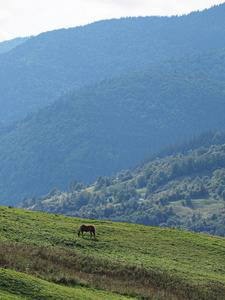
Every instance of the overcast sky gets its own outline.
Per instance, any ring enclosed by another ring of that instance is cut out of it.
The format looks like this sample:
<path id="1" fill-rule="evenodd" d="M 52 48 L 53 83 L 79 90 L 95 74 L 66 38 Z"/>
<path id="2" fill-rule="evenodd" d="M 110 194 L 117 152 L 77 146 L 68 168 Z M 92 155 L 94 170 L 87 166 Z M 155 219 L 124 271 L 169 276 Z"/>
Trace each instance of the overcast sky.
<path id="1" fill-rule="evenodd" d="M 8 40 L 17 37 L 21 37 L 40 34 L 39 33 L 55 29 L 73 27 L 90 23 L 99 20 L 132 16 L 166 16 L 187 14 L 193 11 L 209 8 L 214 5 L 223 3 L 225 1 L 207 0 L 0 0 L 0 41 Z"/>

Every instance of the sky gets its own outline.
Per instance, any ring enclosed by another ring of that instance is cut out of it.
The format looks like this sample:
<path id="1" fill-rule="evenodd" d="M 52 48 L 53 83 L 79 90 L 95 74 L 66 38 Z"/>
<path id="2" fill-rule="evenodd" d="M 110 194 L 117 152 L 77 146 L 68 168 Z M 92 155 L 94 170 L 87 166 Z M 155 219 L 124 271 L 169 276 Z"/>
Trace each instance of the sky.
<path id="1" fill-rule="evenodd" d="M 225 2 L 225 1 L 209 0 L 0 0 L 0 41 L 9 40 L 18 37 L 37 35 L 42 32 L 49 31 L 56 29 L 74 27 L 91 23 L 95 21 L 116 18 L 135 16 L 167 16 L 188 14 L 193 11 L 202 10 Z"/>

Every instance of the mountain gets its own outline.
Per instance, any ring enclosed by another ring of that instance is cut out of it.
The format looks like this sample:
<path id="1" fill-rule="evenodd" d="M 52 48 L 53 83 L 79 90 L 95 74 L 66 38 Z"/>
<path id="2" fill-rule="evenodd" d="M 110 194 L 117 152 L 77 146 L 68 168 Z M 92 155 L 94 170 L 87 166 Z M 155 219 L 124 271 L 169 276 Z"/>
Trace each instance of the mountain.
<path id="1" fill-rule="evenodd" d="M 25 198 L 29 198 L 34 194 L 38 196 L 48 193 L 54 186 L 65 191 L 70 179 L 80 179 L 85 183 L 95 181 L 98 175 L 109 176 L 114 172 L 131 167 L 163 147 L 172 143 L 176 143 L 208 130 L 225 130 L 224 117 L 224 64 L 225 50 L 223 46 L 223 16 L 225 4 L 211 9 L 181 17 L 165 18 L 132 18 L 99 22 L 82 27 L 45 33 L 29 39 L 25 43 L 6 53 L 0 55 L 0 64 L 6 72 L 2 79 L 3 86 L 6 91 L 7 72 L 17 77 L 10 81 L 11 86 L 8 90 L 9 101 L 4 103 L 4 91 L 1 95 L 2 107 L 1 113 L 7 116 L 5 109 L 13 103 L 12 114 L 22 107 L 30 108 L 26 101 L 29 97 L 37 106 L 41 103 L 31 91 L 39 94 L 45 107 L 20 119 L 0 126 L 0 200 L 2 204 L 17 204 Z M 60 92 L 51 97 L 54 85 L 64 94 L 69 85 L 78 87 L 47 106 Z M 165 36 L 163 30 L 157 32 L 156 28 L 170 29 L 173 24 L 173 38 L 178 40 L 177 44 Z M 31 90 L 27 89 L 27 96 L 23 89 L 23 84 L 32 86 Z M 201 42 L 194 36 L 201 31 Z M 87 50 L 77 51 L 77 46 Z M 6 69 L 10 61 L 12 69 Z M 88 72 L 80 72 L 88 66 Z M 122 71 L 123 75 L 112 77 Z M 23 93 L 22 98 L 16 84 Z M 100 81 L 101 77 L 110 77 Z M 13 97 L 11 91 L 18 95 Z M 139 66 L 139 70 L 131 71 Z M 198 25 L 198 31 L 193 29 Z M 99 49 L 103 53 L 99 56 Z M 217 38 L 217 32 L 221 37 Z"/>
<path id="2" fill-rule="evenodd" d="M 28 39 L 31 37 L 25 37 L 23 38 L 15 38 L 11 40 L 7 40 L 2 42 L 0 42 L 0 54 L 7 52 L 11 50 L 17 46 L 23 43 Z"/>
<path id="3" fill-rule="evenodd" d="M 224 97 L 224 83 L 216 80 L 176 71 L 164 71 L 146 70 L 102 81 L 59 100 L 53 104 L 17 122 L 3 126 L 0 130 L 0 162 L 1 176 L 0 195 L 1 203 L 19 203 L 23 198 L 46 193 L 54 186 L 64 190 L 70 179 L 80 178 L 85 182 L 93 182 L 99 174 L 105 176 L 131 166 L 163 147 L 169 144 L 178 142 L 206 130 L 213 129 L 221 130 L 225 129 L 223 112 L 225 108 Z"/>
<path id="4" fill-rule="evenodd" d="M 202 12 L 195 12 L 186 16 L 176 17 L 147 17 L 115 19 L 97 22 L 86 26 L 47 32 L 31 38 L 19 46 L 6 53 L 0 54 L 0 74 L 1 80 L 0 95 L 0 121 L 4 123 L 26 115 L 29 112 L 34 111 L 53 102 L 61 95 L 72 89 L 92 83 L 105 78 L 109 78 L 139 69 L 149 64 L 155 64 L 172 58 L 176 58 L 186 55 L 223 47 L 225 43 L 224 27 L 225 23 L 225 3 Z"/>

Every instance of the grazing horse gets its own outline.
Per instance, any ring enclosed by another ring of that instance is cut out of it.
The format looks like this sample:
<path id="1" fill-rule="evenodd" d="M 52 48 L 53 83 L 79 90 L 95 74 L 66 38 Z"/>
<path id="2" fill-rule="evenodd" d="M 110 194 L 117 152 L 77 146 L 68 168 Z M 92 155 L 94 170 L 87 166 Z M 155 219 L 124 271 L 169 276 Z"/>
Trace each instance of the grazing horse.
<path id="1" fill-rule="evenodd" d="M 83 232 L 87 232 L 89 231 L 92 238 L 92 234 L 93 234 L 95 238 L 96 233 L 95 226 L 93 225 L 85 225 L 83 224 L 79 227 L 78 232 L 78 236 L 80 236 L 80 231 L 82 234 L 82 238 L 83 236 Z"/>

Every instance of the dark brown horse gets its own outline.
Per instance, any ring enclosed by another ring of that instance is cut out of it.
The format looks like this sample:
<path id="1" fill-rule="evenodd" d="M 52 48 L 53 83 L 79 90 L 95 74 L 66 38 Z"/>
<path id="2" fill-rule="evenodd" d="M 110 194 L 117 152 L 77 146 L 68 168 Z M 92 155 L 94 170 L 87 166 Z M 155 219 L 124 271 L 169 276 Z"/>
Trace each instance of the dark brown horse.
<path id="1" fill-rule="evenodd" d="M 82 234 L 82 238 L 83 236 L 83 232 L 90 232 L 91 238 L 93 233 L 94 237 L 95 237 L 96 233 L 95 226 L 93 225 L 85 225 L 83 224 L 79 227 L 78 232 L 78 236 L 80 236 L 80 231 Z"/>

